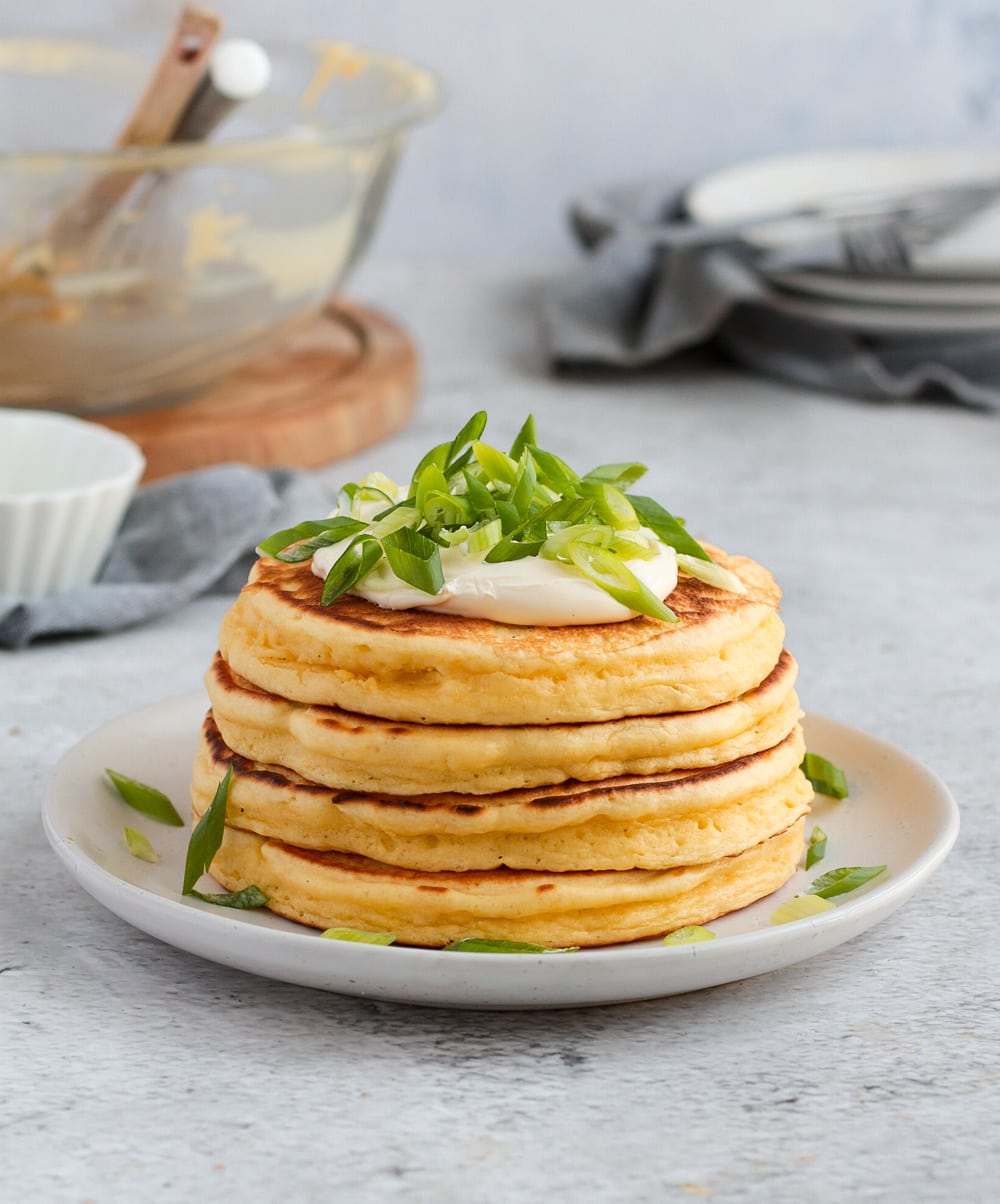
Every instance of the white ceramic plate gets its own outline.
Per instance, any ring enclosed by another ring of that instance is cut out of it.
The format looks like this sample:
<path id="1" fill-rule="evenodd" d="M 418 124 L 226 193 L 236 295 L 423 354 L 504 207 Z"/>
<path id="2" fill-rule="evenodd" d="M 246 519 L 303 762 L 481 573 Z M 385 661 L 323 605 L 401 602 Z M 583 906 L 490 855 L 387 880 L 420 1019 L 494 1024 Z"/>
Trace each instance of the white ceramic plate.
<path id="1" fill-rule="evenodd" d="M 900 192 L 916 187 L 1000 180 L 1000 152 L 994 147 L 960 147 L 831 151 L 771 157 L 739 164 L 707 174 L 690 186 L 684 199 L 687 212 L 695 221 L 709 224 L 737 222 L 830 199 L 873 191 Z M 916 254 L 919 271 L 974 277 L 996 275 L 1000 261 L 1000 205 L 993 205 L 957 230 Z M 746 236 L 754 246 L 777 249 L 802 239 L 802 223 L 789 223 L 759 228 Z"/>
<path id="2" fill-rule="evenodd" d="M 963 308 L 992 307 L 994 311 L 1000 310 L 1000 280 L 954 280 L 929 278 L 925 276 L 892 278 L 869 278 L 833 271 L 768 272 L 768 280 L 784 290 L 813 297 L 872 305 L 883 305 L 904 307 L 958 307 Z"/>
<path id="3" fill-rule="evenodd" d="M 813 817 L 829 835 L 827 859 L 808 873 L 800 870 L 781 892 L 712 924 L 716 941 L 665 948 L 659 939 L 566 954 L 522 955 L 449 953 L 395 946 L 383 947 L 324 940 L 316 932 L 263 912 L 229 912 L 179 894 L 189 830 L 160 825 L 126 807 L 102 780 L 106 766 L 163 789 L 184 813 L 190 768 L 206 700 L 200 693 L 168 700 L 116 720 L 84 739 L 57 765 L 44 797 L 43 820 L 51 845 L 82 887 L 118 916 L 167 943 L 227 966 L 328 991 L 415 1004 L 487 1009 L 536 1008 L 609 1004 L 687 992 L 772 971 L 824 952 L 866 930 L 898 908 L 943 860 L 958 834 L 958 810 L 947 789 L 929 770 L 888 744 L 831 720 L 810 716 L 805 723 L 808 746 L 845 768 L 853 792 L 845 801 L 818 800 Z M 768 922 L 777 904 L 802 890 L 822 870 L 843 865 L 887 863 L 887 873 L 820 916 L 781 926 Z M 123 846 L 124 825 L 146 831 L 162 859 L 155 865 L 132 858 Z"/>
<path id="4" fill-rule="evenodd" d="M 764 303 L 769 308 L 793 317 L 798 317 L 832 327 L 873 334 L 908 335 L 912 334 L 953 335 L 1000 332 L 1000 306 L 973 308 L 863 304 L 788 293 L 772 288 L 765 294 Z"/>

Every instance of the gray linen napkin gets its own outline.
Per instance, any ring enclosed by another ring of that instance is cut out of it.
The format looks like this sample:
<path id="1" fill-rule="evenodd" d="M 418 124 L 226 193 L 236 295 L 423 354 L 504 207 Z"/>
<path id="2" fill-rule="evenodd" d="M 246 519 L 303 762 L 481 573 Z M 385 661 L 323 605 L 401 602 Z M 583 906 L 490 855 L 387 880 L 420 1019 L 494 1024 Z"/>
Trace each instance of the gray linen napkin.
<path id="1" fill-rule="evenodd" d="M 236 593 L 246 580 L 257 543 L 276 530 L 327 514 L 334 503 L 330 492 L 316 476 L 296 470 L 261 470 L 238 464 L 227 464 L 166 479 L 141 489 L 132 502 L 98 580 L 94 584 L 56 596 L 28 600 L 0 594 L 0 647 L 19 648 L 42 636 L 106 632 L 146 621 L 180 606 L 202 593 Z"/>
<path id="2" fill-rule="evenodd" d="M 971 335 L 882 335 L 862 333 L 779 312 L 768 304 L 774 293 L 758 269 L 772 267 L 770 255 L 753 250 L 730 233 L 714 244 L 691 246 L 663 226 L 684 224 L 684 183 L 654 180 L 581 199 L 570 207 L 570 225 L 587 255 L 582 264 L 550 289 L 543 303 L 543 325 L 554 367 L 603 365 L 631 369 L 660 362 L 687 348 L 709 343 L 752 369 L 798 384 L 862 397 L 901 400 L 940 396 L 981 408 L 1000 408 L 1000 331 Z M 809 266 L 818 254 L 824 266 L 831 266 L 831 245 L 828 239 L 801 250 L 773 254 L 783 270 Z"/>

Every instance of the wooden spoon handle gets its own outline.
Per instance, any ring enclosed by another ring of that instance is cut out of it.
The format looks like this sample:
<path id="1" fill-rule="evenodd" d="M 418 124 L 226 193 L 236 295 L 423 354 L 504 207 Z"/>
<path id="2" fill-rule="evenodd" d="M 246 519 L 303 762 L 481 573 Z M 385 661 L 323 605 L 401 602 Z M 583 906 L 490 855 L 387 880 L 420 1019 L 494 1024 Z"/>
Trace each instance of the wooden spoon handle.
<path id="1" fill-rule="evenodd" d="M 205 73 L 209 54 L 222 29 L 219 15 L 189 4 L 184 9 L 140 100 L 117 139 L 117 146 L 158 146 L 170 141 L 191 98 Z"/>
<path id="2" fill-rule="evenodd" d="M 117 147 L 154 147 L 169 142 L 205 72 L 209 55 L 221 31 L 222 21 L 217 15 L 189 4 L 184 8 L 143 94 L 117 139 Z M 58 261 L 79 260 L 96 231 L 126 195 L 143 170 L 127 168 L 109 171 L 95 177 L 53 219 L 49 233 L 52 258 Z"/>

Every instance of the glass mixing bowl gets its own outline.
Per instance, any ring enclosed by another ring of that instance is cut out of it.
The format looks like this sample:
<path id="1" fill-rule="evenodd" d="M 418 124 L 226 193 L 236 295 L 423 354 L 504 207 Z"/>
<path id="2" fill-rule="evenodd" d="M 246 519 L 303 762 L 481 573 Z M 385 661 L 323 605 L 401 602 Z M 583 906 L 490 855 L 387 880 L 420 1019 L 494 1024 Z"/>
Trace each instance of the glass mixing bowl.
<path id="1" fill-rule="evenodd" d="M 409 129 L 438 110 L 442 94 L 433 73 L 401 59 L 330 41 L 291 45 L 264 43 L 274 72 L 267 93 L 235 109 L 208 142 L 108 150 L 135 103 L 150 71 L 150 58 L 78 40 L 0 39 L 0 405 L 42 407 L 86 415 L 149 407 L 191 396 L 275 343 L 322 307 L 368 244 Z"/>

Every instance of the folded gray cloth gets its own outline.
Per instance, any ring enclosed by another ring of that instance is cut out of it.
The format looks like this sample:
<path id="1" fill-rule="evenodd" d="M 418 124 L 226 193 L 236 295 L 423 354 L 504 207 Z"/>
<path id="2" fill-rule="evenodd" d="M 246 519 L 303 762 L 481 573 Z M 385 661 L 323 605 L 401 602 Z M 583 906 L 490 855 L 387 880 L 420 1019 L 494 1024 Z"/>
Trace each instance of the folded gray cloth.
<path id="1" fill-rule="evenodd" d="M 177 608 L 202 593 L 236 593 L 247 578 L 256 545 L 274 531 L 329 513 L 334 501 L 330 492 L 315 475 L 289 469 L 261 470 L 238 464 L 227 464 L 159 481 L 140 490 L 131 504 L 98 580 L 94 584 L 55 596 L 28 600 L 0 594 L 0 646 L 18 648 L 41 636 L 105 632 L 139 623 Z"/>
<path id="2" fill-rule="evenodd" d="M 572 229 L 587 254 L 581 266 L 551 288 L 543 303 L 543 324 L 554 367 L 603 365 L 631 369 L 660 362 L 687 348 L 708 343 L 756 371 L 807 386 L 864 397 L 900 400 L 942 396 L 981 408 L 1000 408 L 1000 331 L 966 335 L 913 335 L 865 333 L 779 311 L 780 300 L 764 274 L 771 267 L 831 266 L 832 243 L 827 239 L 800 250 L 756 252 L 732 231 L 722 231 L 717 242 L 692 244 L 684 207 L 685 186 L 679 182 L 653 181 L 578 200 L 569 210 Z"/>

